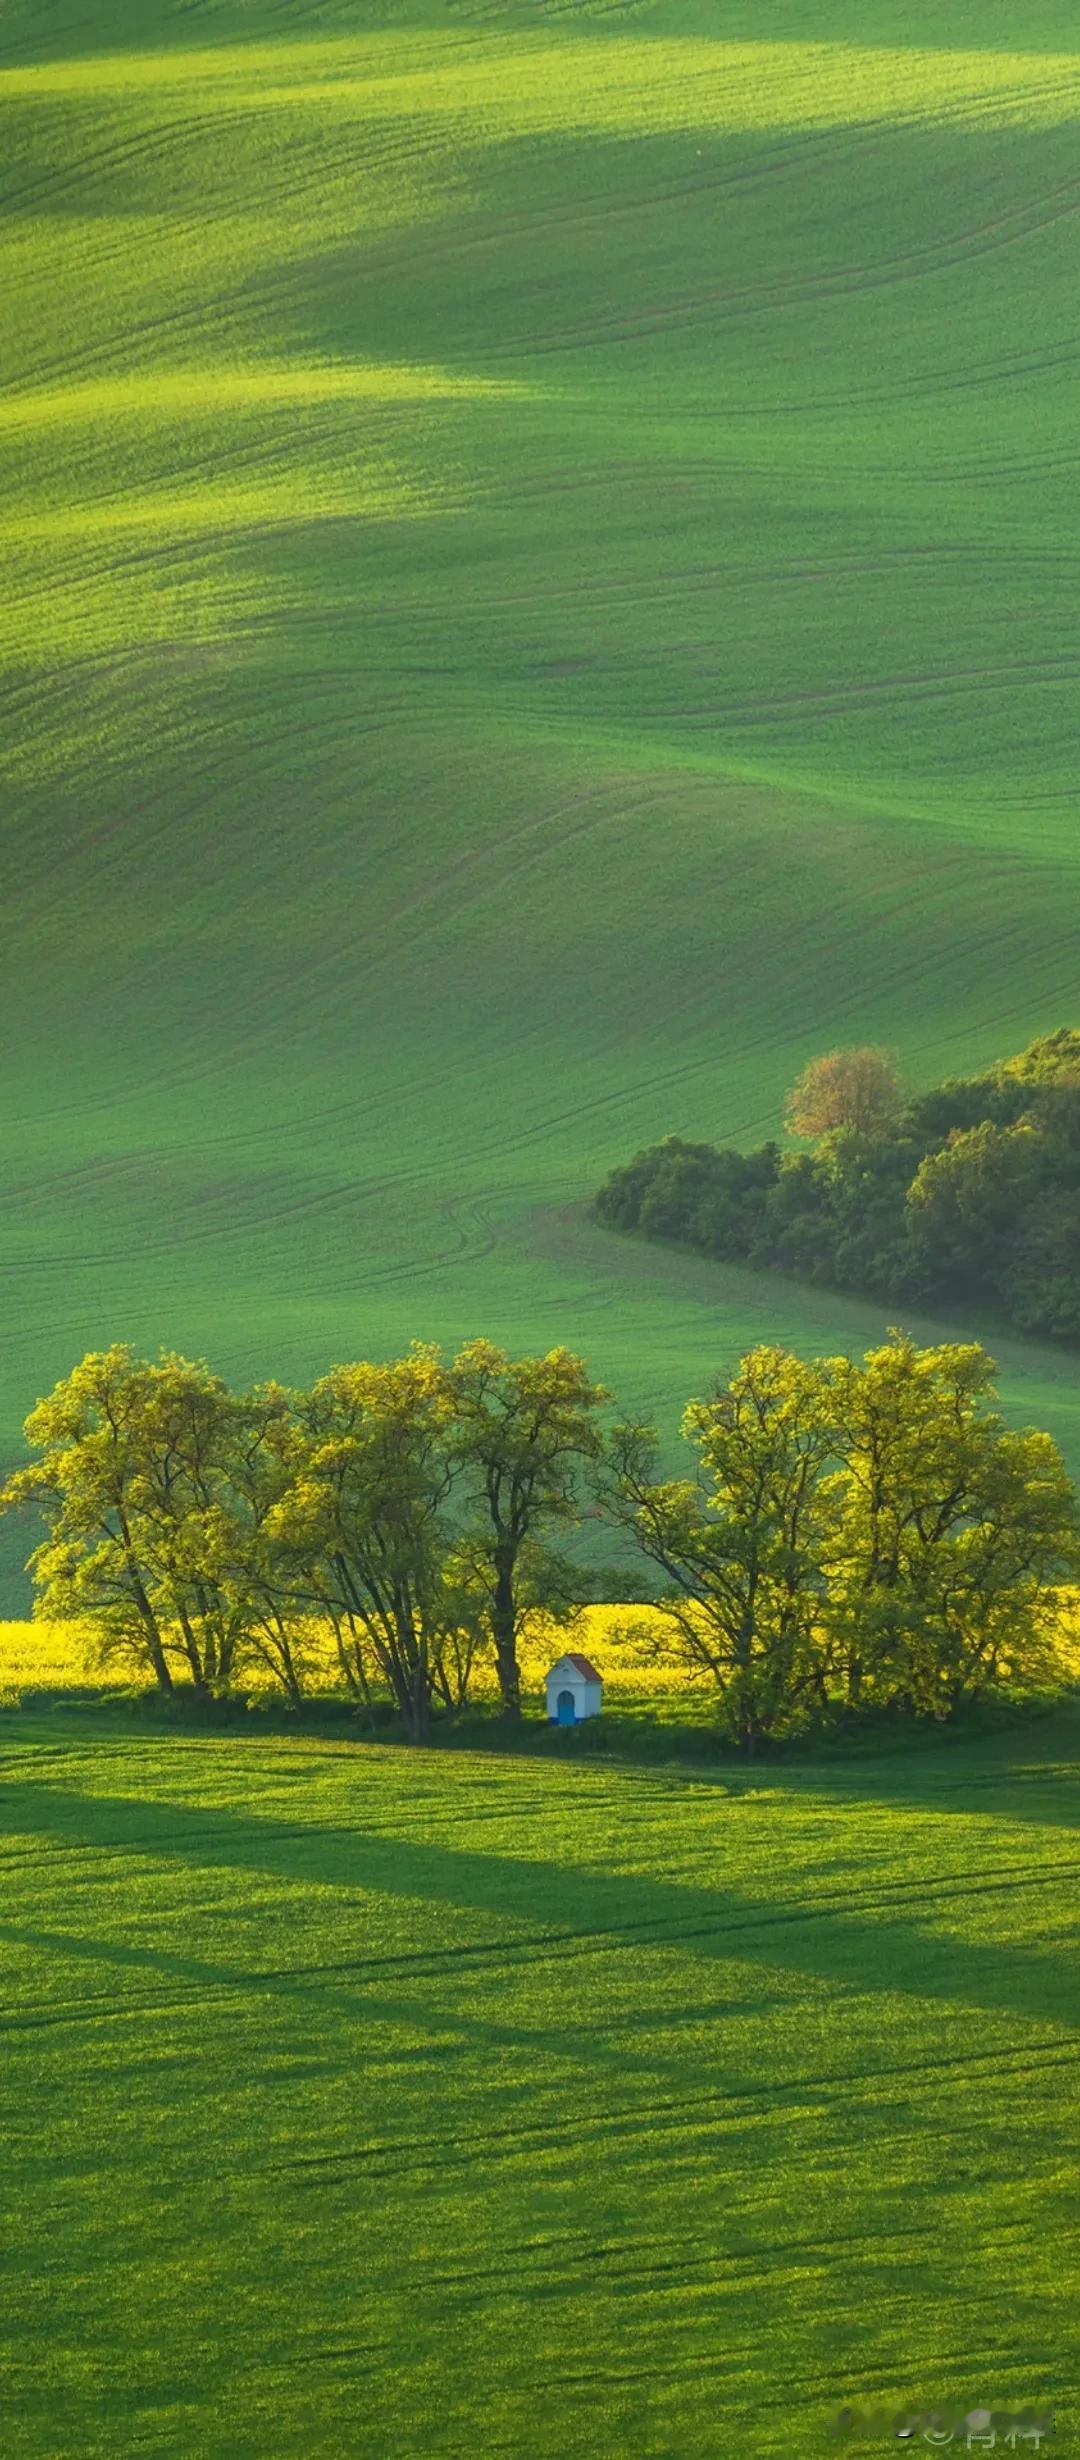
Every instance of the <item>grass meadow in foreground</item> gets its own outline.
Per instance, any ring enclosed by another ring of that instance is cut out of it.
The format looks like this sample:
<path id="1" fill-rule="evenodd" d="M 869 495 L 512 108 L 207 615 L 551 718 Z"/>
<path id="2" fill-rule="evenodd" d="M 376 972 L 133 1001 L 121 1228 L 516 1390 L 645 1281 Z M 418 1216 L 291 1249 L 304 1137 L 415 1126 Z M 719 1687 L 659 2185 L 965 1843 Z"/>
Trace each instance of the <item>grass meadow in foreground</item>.
<path id="1" fill-rule="evenodd" d="M 1074 1017 L 1076 971 L 1077 359 L 1071 327 L 1080 64 L 1069 0 L 645 0 L 639 8 L 421 5 L 259 0 L 8 2 L 0 42 L 7 153 L 1 657 L 9 1090 L 0 1224 L 1 1450 L 10 1458 L 25 1408 L 87 1348 L 118 1338 L 210 1356 L 234 1381 L 486 1331 L 516 1351 L 568 1341 L 637 1409 L 664 1415 L 756 1339 L 864 1349 L 883 1329 L 874 1307 L 604 1237 L 583 1208 L 609 1166 L 666 1131 L 751 1144 L 778 1125 L 782 1093 L 812 1051 L 852 1038 L 891 1044 L 923 1085 Z M 1015 1340 L 999 1344 L 1011 1414 L 1049 1425 L 1080 1463 L 1074 1362 Z"/>
<path id="2" fill-rule="evenodd" d="M 8 2200 L 1 2327 L 5 2449 L 22 2460 L 115 2460 L 116 2452 L 238 2460 L 405 2460 L 480 2452 L 517 2460 L 710 2460 L 723 2452 L 817 2460 L 841 2403 L 1036 2401 L 1059 2415 L 1051 2449 L 1072 2447 L 1079 2285 L 1075 2231 L 1077 1763 L 1075 1720 L 877 1767 L 711 1775 L 354 1747 L 321 1739 L 141 1734 L 99 1715 L 0 1718 L 5 2044 L 0 2081 Z"/>

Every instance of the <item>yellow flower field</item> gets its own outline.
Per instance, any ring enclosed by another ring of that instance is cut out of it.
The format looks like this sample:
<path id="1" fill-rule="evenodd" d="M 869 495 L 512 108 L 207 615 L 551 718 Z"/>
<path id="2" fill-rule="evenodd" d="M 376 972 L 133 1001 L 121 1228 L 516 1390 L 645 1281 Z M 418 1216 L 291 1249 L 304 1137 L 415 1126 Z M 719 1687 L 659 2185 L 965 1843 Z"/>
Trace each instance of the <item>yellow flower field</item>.
<path id="1" fill-rule="evenodd" d="M 681 1663 L 662 1612 L 646 1606 L 595 1605 L 586 1607 L 569 1627 L 539 1620 L 520 1648 L 526 1710 L 541 1706 L 545 1671 L 564 1648 L 579 1649 L 592 1658 L 603 1676 L 608 1707 L 668 1710 L 676 1699 L 693 1719 L 708 1707 L 712 1686 Z M 84 1626 L 48 1622 L 0 1621 L 0 1708 L 16 1708 L 26 1695 L 41 1691 L 90 1691 L 100 1696 L 127 1694 L 140 1687 L 137 1675 L 122 1661 L 102 1663 L 93 1632 Z M 342 1687 L 329 1629 L 313 1650 L 308 1689 L 314 1695 L 340 1692 Z M 269 1699 L 276 1689 L 267 1670 L 255 1665 L 245 1669 L 237 1691 L 252 1702 Z M 1064 1657 L 1080 1678 L 1080 1596 L 1066 1621 Z M 478 1665 L 472 1688 L 477 1702 L 491 1702 L 497 1697 L 493 1664 Z"/>
<path id="2" fill-rule="evenodd" d="M 664 1616 L 648 1607 L 590 1606 L 568 1628 L 540 1622 L 521 1650 L 527 1702 L 541 1702 L 544 1672 L 563 1648 L 578 1648 L 594 1659 L 603 1675 L 610 1703 L 640 1702 L 644 1693 L 665 1699 L 679 1691 L 695 1690 L 666 1637 Z M 126 1693 L 138 1686 L 137 1678 L 122 1660 L 102 1664 L 93 1632 L 82 1625 L 29 1621 L 0 1621 L 0 1706 L 15 1707 L 27 1693 L 42 1690 L 92 1690 L 99 1694 Z M 310 1685 L 313 1692 L 341 1689 L 330 1632 L 322 1634 Z M 275 1689 L 268 1672 L 257 1666 L 245 1670 L 239 1689 L 251 1699 L 267 1698 Z M 494 1668 L 485 1665 L 477 1669 L 474 1686 L 478 1700 L 495 1698 Z"/>

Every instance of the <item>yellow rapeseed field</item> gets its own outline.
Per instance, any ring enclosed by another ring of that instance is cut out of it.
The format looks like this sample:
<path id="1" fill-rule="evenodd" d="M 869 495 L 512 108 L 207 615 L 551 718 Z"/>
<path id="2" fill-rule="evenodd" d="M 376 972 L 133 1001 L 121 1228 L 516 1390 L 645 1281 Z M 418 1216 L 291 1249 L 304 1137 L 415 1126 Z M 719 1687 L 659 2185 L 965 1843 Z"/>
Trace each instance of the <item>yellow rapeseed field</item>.
<path id="1" fill-rule="evenodd" d="M 540 1620 L 522 1645 L 521 1656 L 527 1700 L 540 1704 L 546 1670 L 563 1648 L 579 1648 L 599 1666 L 611 1704 L 640 1702 L 644 1693 L 661 1699 L 690 1687 L 687 1670 L 677 1661 L 662 1614 L 649 1607 L 587 1606 L 569 1628 Z M 104 1694 L 129 1692 L 140 1685 L 136 1672 L 121 1659 L 103 1663 L 93 1630 L 86 1625 L 14 1620 L 0 1623 L 0 1706 L 14 1707 L 31 1692 L 89 1690 Z M 309 1688 L 315 1693 L 342 1689 L 329 1630 L 320 1635 Z M 237 1689 L 251 1699 L 267 1698 L 275 1688 L 267 1671 L 256 1665 L 245 1668 Z M 477 1670 L 473 1687 L 479 1701 L 495 1698 L 494 1667 L 483 1664 Z"/>
<path id="2" fill-rule="evenodd" d="M 526 1709 L 542 1705 L 544 1673 L 564 1648 L 577 1648 L 592 1658 L 602 1675 L 609 1707 L 668 1712 L 677 1698 L 696 1720 L 712 1693 L 707 1678 L 695 1677 L 676 1652 L 670 1626 L 660 1610 L 646 1606 L 593 1605 L 584 1608 L 568 1627 L 539 1618 L 520 1648 Z M 143 1686 L 136 1670 L 122 1660 L 103 1661 L 92 1629 L 76 1624 L 12 1620 L 0 1622 L 0 1708 L 15 1708 L 32 1693 L 90 1691 L 100 1696 L 128 1693 Z M 316 1635 L 307 1687 L 314 1696 L 343 1691 L 330 1629 Z M 240 1695 L 254 1702 L 271 1698 L 276 1688 L 268 1671 L 256 1663 L 245 1667 L 235 1687 Z M 1080 1678 L 1080 1594 L 1065 1621 L 1065 1658 Z M 472 1689 L 477 1702 L 490 1703 L 497 1695 L 493 1663 L 481 1662 L 475 1670 Z"/>

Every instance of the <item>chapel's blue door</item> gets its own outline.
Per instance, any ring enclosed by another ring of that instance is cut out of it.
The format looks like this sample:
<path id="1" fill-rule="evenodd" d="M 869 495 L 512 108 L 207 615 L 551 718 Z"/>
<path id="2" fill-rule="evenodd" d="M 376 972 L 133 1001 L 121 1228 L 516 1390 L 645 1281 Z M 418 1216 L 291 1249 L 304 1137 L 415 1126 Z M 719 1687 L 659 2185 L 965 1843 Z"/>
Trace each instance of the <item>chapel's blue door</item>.
<path id="1" fill-rule="evenodd" d="M 557 1696 L 557 1722 L 561 1725 L 568 1725 L 576 1722 L 575 1698 L 573 1692 L 568 1689 L 564 1689 Z"/>

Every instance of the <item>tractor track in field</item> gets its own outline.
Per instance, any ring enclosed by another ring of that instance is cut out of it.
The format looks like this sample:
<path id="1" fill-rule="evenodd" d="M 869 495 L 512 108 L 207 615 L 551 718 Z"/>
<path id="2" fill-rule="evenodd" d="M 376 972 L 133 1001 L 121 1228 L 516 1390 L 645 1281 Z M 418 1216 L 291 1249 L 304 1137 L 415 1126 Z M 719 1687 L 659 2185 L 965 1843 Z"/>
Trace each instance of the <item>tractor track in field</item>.
<path id="1" fill-rule="evenodd" d="M 892 2222 L 884 2231 L 867 2228 L 809 2235 L 768 2236 L 741 2244 L 730 2238 L 720 2251 L 706 2253 L 693 2241 L 680 2253 L 659 2254 L 662 2242 L 624 2237 L 600 2248 L 589 2243 L 586 2231 L 577 2250 L 567 2235 L 564 2254 L 526 2246 L 524 2263 L 503 2262 L 455 2273 L 430 2268 L 413 2276 L 443 2291 L 459 2290 L 468 2295 L 520 2297 L 523 2286 L 542 2282 L 552 2289 L 571 2281 L 586 2266 L 593 2272 L 597 2289 L 654 2283 L 665 2286 L 724 2278 L 744 2267 L 763 2276 L 775 2268 L 802 2265 L 808 2259 L 840 2261 L 857 2250 L 878 2250 L 884 2236 L 890 2244 L 925 2240 L 925 2222 Z M 1029 2239 L 1034 2225 L 1028 2216 L 1004 2228 L 1002 2238 Z M 401 2266 L 394 2266 L 394 2279 L 401 2280 Z M 950 2147 L 956 2144 L 956 2133 L 950 2130 Z"/>
<path id="2" fill-rule="evenodd" d="M 924 1880 L 844 1891 L 836 1896 L 797 1901 L 783 1908 L 677 1921 L 660 1913 L 636 1920 L 429 1949 L 227 1972 L 207 1963 L 187 1985 L 84 1995 L 63 2005 L 55 1998 L 0 2013 L 0 2035 L 126 2020 L 149 2012 L 207 2003 L 212 1996 L 257 1997 L 266 1992 L 317 1996 L 343 1983 L 364 1992 L 399 1974 L 411 1981 L 476 1972 L 483 1978 L 628 1950 L 663 1953 L 702 1941 L 768 1940 L 778 1932 L 892 1912 L 897 1906 L 949 1904 L 1054 1886 L 1080 1875 L 1080 1863 L 1068 1861 L 984 1880 L 961 1874 L 928 1889 Z M 133 1860 L 171 1858 L 167 1838 L 144 1844 L 134 1835 L 119 1847 L 106 1839 L 78 1849 L 101 1860 L 121 1850 Z M 964 1955 L 986 1944 L 927 1929 L 920 1934 L 928 1958 L 952 1944 L 959 1960 L 955 1996 L 965 2000 Z M 324 1841 L 347 1830 L 281 1830 L 259 1843 L 263 1855 L 275 1844 Z M 200 1839 L 179 1838 L 175 1857 L 182 1867 L 204 1860 L 215 1835 L 210 1831 Z M 335 1883 L 368 1894 L 382 1894 L 377 1877 L 365 1887 L 363 1870 Z M 138 1946 L 130 1952 L 120 1943 L 115 1960 L 124 1970 L 143 1961 Z M 60 1936 L 50 1939 L 55 1950 L 78 1957 L 82 1943 Z M 222 1868 L 244 1867 L 245 1856 L 224 1854 Z M 0 1936 L 19 1942 L 19 1927 L 1 1923 Z M 466 2020 L 468 2011 L 446 2010 L 449 2025 Z M 925 1995 L 937 1999 L 942 1994 L 930 1978 Z M 494 1857 L 493 1871 L 515 1867 Z M 903 1980 L 894 1986 L 909 1996 L 912 1985 Z M 35 1939 L 43 1946 L 50 1934 L 35 1932 Z M 888 1977 L 872 1989 L 890 1989 Z M 99 1955 L 93 1943 L 81 1953 Z M 1076 2056 L 1076 2045 L 1060 2045 Z"/>
<path id="3" fill-rule="evenodd" d="M 374 1200 L 392 1189 L 432 1180 L 441 1167 L 437 1162 L 402 1167 L 373 1179 L 359 1175 L 328 1189 L 321 1189 L 285 1207 L 261 1207 L 257 1221 L 247 1216 L 232 1224 L 189 1229 L 168 1242 L 154 1242 L 154 1253 L 179 1252 L 191 1245 L 232 1237 L 249 1239 L 254 1231 L 272 1231 L 276 1224 L 300 1214 Z M 518 1152 L 576 1121 L 613 1110 L 662 1087 L 674 1087 L 694 1080 L 712 1066 L 711 1057 L 696 1057 L 649 1078 L 641 1078 L 565 1111 L 533 1121 L 515 1137 L 505 1136 L 457 1157 L 458 1168 L 471 1169 Z M 422 1278 L 452 1258 L 443 1255 L 402 1266 L 392 1263 L 354 1281 L 356 1289 L 398 1280 Z M 59 1254 L 50 1259 L 35 1255 L 34 1264 L 64 1269 L 108 1261 L 121 1263 L 147 1251 L 144 1242 L 103 1255 Z M 922 977 L 923 959 L 913 955 L 904 966 L 893 967 L 890 978 L 894 989 Z M 846 1001 L 834 1003 L 834 1025 L 860 1001 L 857 987 Z M 0 1267 L 0 1273 L 17 1273 L 25 1269 L 24 1259 L 15 1259 Z M 897 914 L 909 910 L 910 891 L 898 890 Z M 859 933 L 864 927 L 861 915 L 854 915 L 850 928 Z M 799 937 L 799 925 L 794 920 L 789 935 L 794 945 Z M 318 1114 L 307 1113 L 304 1120 L 309 1127 L 317 1123 Z M 235 1146 L 235 1136 L 224 1140 Z"/>
<path id="4" fill-rule="evenodd" d="M 578 617 L 608 605 L 653 605 L 711 596 L 724 584 L 736 583 L 741 590 L 770 592 L 811 582 L 837 583 L 887 579 L 895 573 L 936 574 L 943 569 L 985 580 L 1000 572 L 1001 559 L 987 543 L 942 541 L 866 554 L 840 548 L 826 560 L 820 556 L 811 561 L 793 557 L 777 563 L 719 560 L 681 573 L 674 569 L 650 581 L 636 574 L 598 583 L 595 579 L 469 600 L 469 614 L 473 620 L 524 607 L 569 607 Z M 1009 573 L 1039 575 L 1048 569 L 1072 576 L 1080 565 L 1080 548 L 1029 545 L 1009 551 Z M 1062 460 L 1061 467 L 1080 464 L 1080 452 Z M 389 601 L 374 610 L 377 614 L 391 613 Z"/>
<path id="5" fill-rule="evenodd" d="M 144 162 L 157 168 L 168 145 L 183 146 L 201 137 L 220 136 L 221 118 L 219 109 L 169 116 L 160 106 L 152 125 L 82 151 L 60 169 L 53 165 L 38 174 L 20 175 L 0 192 L 0 212 L 14 216 L 47 203 L 50 209 L 87 189 L 96 200 L 102 179 L 121 174 Z M 7 97 L 7 108 L 33 115 L 42 104 L 22 96 L 13 104 Z M 143 101 L 143 109 L 154 110 L 148 92 Z M 247 116 L 257 125 L 257 116 L 253 111 Z"/>
<path id="6" fill-rule="evenodd" d="M 859 2093 L 874 2093 L 884 2080 L 916 2079 L 931 2089 L 955 2070 L 993 2077 L 1021 2056 L 1020 2073 L 1050 2073 L 1076 2064 L 1075 2046 L 1050 2037 L 1041 2043 L 1024 2043 L 989 2052 L 967 2051 L 840 2073 L 801 2074 L 766 2085 L 726 2086 L 705 2093 L 681 2095 L 678 2100 L 628 2104 L 576 2122 L 576 2134 L 585 2141 L 635 2140 L 649 2133 L 679 2134 L 741 2115 L 748 2107 L 785 2108 L 807 2096 L 818 2096 L 809 2117 L 832 2104 L 845 2109 Z M 350 2152 L 343 2148 L 272 2167 L 297 2179 L 307 2173 L 316 2185 L 337 2171 L 361 2167 L 367 2176 L 382 2178 L 441 2168 L 444 2161 L 469 2164 L 477 2158 L 518 2158 L 547 2143 L 553 2150 L 566 2149 L 562 2114 L 550 2120 L 485 2129 L 482 2146 L 462 2145 L 456 2134 L 448 2134 L 429 2147 L 407 2149 L 407 2143 L 376 2139 Z"/>
<path id="7" fill-rule="evenodd" d="M 185 154 L 203 139 L 220 142 L 226 112 L 236 160 L 241 158 L 240 136 L 263 137 L 269 122 L 266 102 L 246 103 L 237 93 L 202 110 L 179 111 L 168 96 L 154 99 L 150 87 L 128 90 L 124 105 L 133 114 L 149 115 L 150 123 L 86 148 L 63 166 L 17 175 L 0 193 L 0 212 L 16 216 L 46 204 L 50 208 L 86 193 L 95 212 L 99 210 L 101 187 L 145 166 L 153 172 L 146 196 L 159 198 L 170 154 Z M 290 205 L 308 193 L 325 194 L 337 170 L 355 172 L 357 159 L 356 132 L 343 133 L 335 145 L 324 116 L 317 135 L 308 134 L 303 157 L 295 144 L 285 168 L 280 153 L 268 177 L 265 146 L 254 147 L 260 170 L 259 213 L 267 203 Z M 410 141 L 377 120 L 368 120 L 363 167 L 370 178 L 405 168 L 416 178 L 424 165 L 452 161 L 451 146 L 418 124 Z M 251 194 L 227 188 L 207 195 L 205 219 L 213 223 L 251 221 Z M 203 220 L 195 207 L 189 219 L 176 224 L 179 237 L 197 233 Z M 13 106 L 32 117 L 42 103 L 24 95 Z M 136 210 L 156 222 L 162 209 L 140 200 Z"/>
<path id="8" fill-rule="evenodd" d="M 968 391 L 986 391 L 1075 368 L 1080 360 L 1080 344 L 1065 348 L 1063 339 L 1052 351 L 1036 353 L 1014 350 L 984 361 L 967 361 L 962 369 L 939 369 L 914 377 L 894 376 L 887 385 L 872 390 L 822 396 L 808 395 L 802 400 L 763 402 L 759 409 L 725 405 L 723 415 L 728 425 L 744 424 L 755 430 L 774 422 L 803 424 L 820 417 L 894 407 L 912 401 L 930 400 Z M 683 423 L 696 417 L 715 423 L 716 411 L 705 406 L 696 412 L 692 406 L 682 413 Z"/>
<path id="9" fill-rule="evenodd" d="M 648 180 L 628 194 L 603 189 L 560 208 L 524 208 L 496 219 L 482 219 L 480 229 L 456 228 L 452 240 L 441 240 L 437 226 L 425 227 L 419 236 L 425 263 L 432 268 L 476 254 L 483 255 L 520 238 L 546 241 L 565 230 L 576 235 L 596 227 L 605 231 L 615 222 L 638 223 L 642 214 L 667 205 L 685 205 L 713 199 L 725 204 L 733 194 L 769 187 L 788 171 L 801 171 L 814 154 L 821 156 L 834 170 L 840 160 L 846 165 L 862 150 L 857 141 L 837 146 L 835 131 L 810 130 L 800 137 L 793 133 L 727 172 L 717 167 L 661 184 Z M 379 252 L 376 269 L 380 277 L 404 272 L 414 259 L 396 241 L 396 234 L 388 234 L 388 241 Z M 473 214 L 485 217 L 483 197 L 470 193 L 465 201 Z"/>
<path id="10" fill-rule="evenodd" d="M 500 356 L 543 355 L 684 328 L 706 318 L 710 324 L 733 322 L 878 291 L 964 269 L 974 262 L 1040 236 L 1080 213 L 1080 181 L 1070 179 L 1024 207 L 990 217 L 948 240 L 898 256 L 829 270 L 771 289 L 760 283 L 732 289 L 720 286 L 657 304 L 631 317 L 593 316 L 587 325 L 567 327 L 553 334 L 499 342 Z"/>
<path id="11" fill-rule="evenodd" d="M 746 694 L 705 707 L 683 706 L 678 714 L 681 722 L 755 719 L 811 710 L 821 714 L 893 696 L 903 701 L 929 697 L 951 697 L 967 688 L 999 687 L 1019 677 L 1042 683 L 1072 680 L 1080 671 L 1080 647 L 1072 652 L 953 668 L 942 667 L 876 676 L 871 682 L 759 697 Z"/>
<path id="12" fill-rule="evenodd" d="M 628 1101 L 646 1091 L 655 1092 L 661 1084 L 671 1086 L 691 1080 L 711 1064 L 710 1060 L 697 1058 L 661 1072 L 659 1076 L 622 1086 L 615 1092 L 598 1097 L 593 1102 L 576 1104 L 572 1110 L 533 1123 L 517 1137 L 478 1149 L 459 1159 L 460 1165 L 474 1167 L 483 1160 L 496 1160 L 551 1133 L 553 1129 Z M 319 1191 L 315 1197 L 301 1200 L 299 1210 L 332 1202 L 344 1203 L 360 1197 L 366 1201 L 386 1193 L 392 1187 L 400 1187 L 430 1179 L 438 1168 L 438 1164 L 405 1167 L 374 1179 L 357 1177 L 334 1189 Z M 210 1229 L 178 1237 L 172 1244 L 173 1248 L 183 1248 L 191 1238 L 213 1238 L 228 1232 Z M 291 1207 L 269 1212 L 263 1207 L 259 1222 L 267 1227 L 299 1208 Z M 913 980 L 921 976 L 921 959 L 912 959 L 906 970 L 906 978 Z M 405 1269 L 409 1278 L 434 1267 L 419 1262 Z M 70 1257 L 53 1259 L 58 1264 L 91 1260 Z M 893 979 L 897 985 L 905 978 L 905 968 L 896 970 Z M 132 1251 L 127 1249 L 117 1252 L 114 1261 L 124 1261 Z M 252 1225 L 245 1221 L 237 1230 L 249 1236 Z M 399 1268 L 390 1266 L 382 1277 L 393 1278 Z M 315 1125 L 317 1115 L 305 1114 L 307 1125 Z M 901 894 L 898 912 L 906 908 L 907 899 Z M 261 1137 L 279 1132 L 270 1129 L 260 1132 Z M 859 917 L 855 917 L 852 928 L 861 928 Z M 223 1140 L 234 1146 L 235 1136 Z M 93 1182 L 92 1165 L 88 1177 Z"/>
<path id="13" fill-rule="evenodd" d="M 515 885 L 526 869 L 558 860 L 595 830 L 616 820 L 620 825 L 637 810 L 648 809 L 680 791 L 679 780 L 656 780 L 632 803 L 620 799 L 614 812 L 609 807 L 620 791 L 617 781 L 608 780 L 572 796 L 502 834 L 496 844 L 483 844 L 430 875 L 408 900 L 377 917 L 363 979 L 367 991 L 380 971 L 397 970 L 403 956 L 444 932 L 470 906 L 474 884 L 498 864 L 497 876 L 486 881 L 489 892 L 505 884 L 507 872 Z M 346 948 L 320 949 L 305 967 L 294 962 L 290 975 L 290 1031 L 307 1007 L 325 1011 L 325 978 L 346 964 L 354 971 L 364 940 L 355 938 Z M 174 1067 L 155 1079 L 140 1079 L 140 1088 L 173 1091 L 196 1082 L 212 1070 L 205 1060 L 194 1071 Z M 233 1056 L 265 1044 L 264 1028 L 249 996 L 246 1033 L 234 1036 L 230 1046 Z M 96 849 L 111 838 L 126 857 L 129 851 L 129 815 L 111 820 L 92 842 Z M 456 904 L 447 901 L 448 889 L 466 882 L 470 892 Z M 281 998 L 275 983 L 267 992 L 267 1004 L 276 1010 Z M 270 760 L 281 759 L 281 733 L 274 736 Z M 202 792 L 186 815 L 193 820 L 204 805 Z M 46 912 L 50 884 L 41 884 L 41 911 Z M 520 860 L 520 850 L 534 847 L 532 866 Z M 48 1114 L 58 1118 L 70 1107 L 85 1115 L 80 1103 Z M 410 918 L 416 924 L 411 934 L 402 934 L 401 926 Z M 566 827 L 556 831 L 552 823 L 574 814 Z M 307 980 L 307 1000 L 299 996 L 299 986 Z M 365 1183 L 350 1180 L 348 1189 Z"/>

